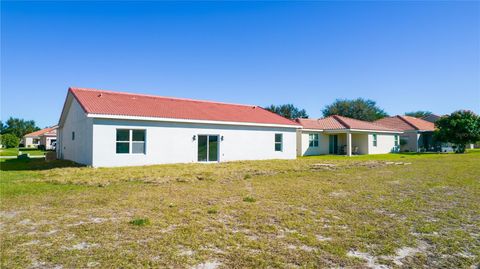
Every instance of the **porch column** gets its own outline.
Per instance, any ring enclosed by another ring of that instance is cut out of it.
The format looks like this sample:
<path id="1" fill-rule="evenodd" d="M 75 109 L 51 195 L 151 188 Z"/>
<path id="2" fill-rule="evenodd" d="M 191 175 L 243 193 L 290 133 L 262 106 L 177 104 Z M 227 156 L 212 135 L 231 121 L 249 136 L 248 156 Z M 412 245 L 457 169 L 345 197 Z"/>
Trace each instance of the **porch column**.
<path id="1" fill-rule="evenodd" d="M 349 132 L 346 133 L 347 139 L 347 156 L 352 156 L 352 148 L 351 133 Z"/>

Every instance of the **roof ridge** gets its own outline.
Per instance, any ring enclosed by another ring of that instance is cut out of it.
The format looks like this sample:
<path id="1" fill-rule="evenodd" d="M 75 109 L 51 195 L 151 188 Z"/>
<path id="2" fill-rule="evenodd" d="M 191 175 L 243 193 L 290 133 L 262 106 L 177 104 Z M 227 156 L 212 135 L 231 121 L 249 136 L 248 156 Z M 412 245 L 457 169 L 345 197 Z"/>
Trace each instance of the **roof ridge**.
<path id="1" fill-rule="evenodd" d="M 332 115 L 338 120 L 349 129 L 352 129 L 351 125 L 347 124 L 344 119 L 348 119 L 354 121 L 364 123 L 383 128 L 388 129 L 386 130 L 396 131 L 397 129 L 392 128 L 373 122 L 362 120 L 357 119 L 343 116 L 337 115 Z"/>
<path id="2" fill-rule="evenodd" d="M 35 134 L 35 136 L 44 134 L 54 130 L 58 128 L 57 124 L 52 126 L 44 128 L 41 129 L 36 131 L 25 134 L 24 136 L 32 136 L 30 135 Z"/>
<path id="3" fill-rule="evenodd" d="M 330 116 L 332 117 L 338 121 L 341 123 L 339 124 L 341 124 L 348 129 L 351 129 L 351 126 L 348 124 L 342 119 L 341 120 L 341 116 L 339 115 L 334 115 Z"/>
<path id="4" fill-rule="evenodd" d="M 414 129 L 419 130 L 421 129 L 419 128 L 415 125 L 406 119 L 404 116 L 400 115 L 396 115 L 395 117 L 397 117 L 406 123 L 414 128 Z"/>
<path id="5" fill-rule="evenodd" d="M 77 91 L 75 90 L 84 91 L 89 91 L 93 92 L 106 93 L 124 95 L 138 96 L 152 98 L 157 98 L 174 100 L 185 101 L 216 104 L 225 105 L 234 105 L 238 106 L 255 107 L 261 107 L 257 105 L 242 104 L 234 103 L 222 102 L 206 100 L 195 99 L 187 98 L 172 97 L 156 95 L 152 94 L 144 94 L 138 93 L 124 92 L 108 90 L 90 88 L 70 87 L 69 88 L 70 91 Z"/>

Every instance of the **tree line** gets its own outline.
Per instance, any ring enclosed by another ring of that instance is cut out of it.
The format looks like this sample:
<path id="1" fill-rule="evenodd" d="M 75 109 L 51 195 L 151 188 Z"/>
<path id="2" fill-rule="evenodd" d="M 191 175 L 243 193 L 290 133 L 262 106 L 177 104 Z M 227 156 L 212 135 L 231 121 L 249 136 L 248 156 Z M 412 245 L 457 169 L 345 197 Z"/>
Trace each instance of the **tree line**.
<path id="1" fill-rule="evenodd" d="M 7 148 L 17 147 L 19 144 L 22 137 L 26 134 L 40 130 L 40 129 L 33 120 L 27 120 L 16 118 L 10 117 L 5 123 L 0 120 L 0 139 L 1 145 Z"/>
<path id="2" fill-rule="evenodd" d="M 325 107 L 322 111 L 323 116 L 326 117 L 334 115 L 339 115 L 365 121 L 373 121 L 390 116 L 383 109 L 378 106 L 375 101 L 368 99 L 358 98 L 353 100 L 343 99 L 338 99 L 333 103 Z M 280 115 L 288 119 L 305 118 L 309 117 L 305 109 L 300 109 L 292 104 L 274 105 L 273 104 L 265 108 L 265 109 Z M 406 112 L 405 116 L 412 116 L 418 118 L 422 118 L 433 113 L 429 111 L 420 111 Z"/>
<path id="3" fill-rule="evenodd" d="M 456 152 L 461 153 L 465 152 L 466 144 L 476 143 L 480 141 L 480 117 L 472 111 L 460 110 L 443 116 L 435 122 L 435 129 L 434 136 L 437 141 L 452 143 L 457 145 Z M 389 116 L 383 109 L 378 106 L 375 101 L 368 99 L 358 98 L 353 100 L 343 99 L 338 99 L 331 104 L 326 106 L 322 111 L 323 116 L 326 117 L 334 115 L 338 115 L 360 120 L 371 122 Z M 296 107 L 292 104 L 286 104 L 282 105 L 271 105 L 265 108 L 270 111 L 289 119 L 305 118 L 309 117 L 306 110 Z M 420 111 L 406 112 L 405 115 L 420 118 L 433 114 L 429 111 L 418 110 Z"/>

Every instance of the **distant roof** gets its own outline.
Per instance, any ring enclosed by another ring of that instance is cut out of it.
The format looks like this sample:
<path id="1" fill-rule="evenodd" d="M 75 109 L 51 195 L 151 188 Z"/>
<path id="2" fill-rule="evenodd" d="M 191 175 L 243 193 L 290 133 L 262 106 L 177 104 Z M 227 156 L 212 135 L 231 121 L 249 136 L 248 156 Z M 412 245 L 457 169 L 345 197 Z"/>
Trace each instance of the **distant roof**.
<path id="1" fill-rule="evenodd" d="M 421 118 L 421 119 L 434 123 L 438 120 L 441 116 L 434 114 L 431 114 L 427 115 Z"/>
<path id="2" fill-rule="evenodd" d="M 421 119 L 409 116 L 404 116 L 396 115 L 398 116 L 388 117 L 375 121 L 375 123 L 382 125 L 386 127 L 395 129 L 403 131 L 415 130 L 422 131 L 434 131 L 434 123 Z"/>
<path id="3" fill-rule="evenodd" d="M 322 119 L 297 119 L 296 121 L 300 123 L 305 129 L 331 130 L 342 130 L 352 129 L 361 130 L 384 131 L 398 131 L 398 130 L 370 122 L 354 119 L 337 115 L 333 115 Z"/>
<path id="4" fill-rule="evenodd" d="M 94 114 L 165 118 L 174 119 L 216 121 L 267 124 L 299 126 L 296 122 L 280 116 L 261 107 L 253 105 L 245 105 L 177 98 L 109 91 L 93 89 L 77 88 L 70 88 L 69 90 L 77 100 L 86 113 Z"/>
<path id="5" fill-rule="evenodd" d="M 37 137 L 43 135 L 56 135 L 56 129 L 59 127 L 57 126 L 51 126 L 53 127 L 49 127 L 33 132 L 29 133 L 23 136 L 26 137 Z"/>

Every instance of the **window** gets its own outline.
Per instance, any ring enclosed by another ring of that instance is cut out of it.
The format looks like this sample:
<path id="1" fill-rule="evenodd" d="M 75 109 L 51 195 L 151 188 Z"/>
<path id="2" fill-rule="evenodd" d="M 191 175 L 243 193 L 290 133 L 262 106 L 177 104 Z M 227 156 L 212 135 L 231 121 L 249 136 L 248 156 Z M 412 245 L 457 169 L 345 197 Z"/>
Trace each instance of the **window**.
<path id="1" fill-rule="evenodd" d="M 32 144 L 36 144 L 35 145 L 39 144 L 39 139 L 35 138 L 32 139 Z"/>
<path id="2" fill-rule="evenodd" d="M 377 147 L 377 134 L 373 134 L 373 146 L 376 147 Z"/>
<path id="3" fill-rule="evenodd" d="M 309 134 L 309 147 L 318 147 L 319 143 L 319 135 L 317 134 Z"/>
<path id="4" fill-rule="evenodd" d="M 145 153 L 145 130 L 132 130 L 132 153 L 136 154 L 141 153 Z"/>
<path id="5" fill-rule="evenodd" d="M 283 134 L 275 134 L 275 151 L 282 151 L 283 149 Z"/>
<path id="6" fill-rule="evenodd" d="M 130 130 L 121 129 L 117 129 L 116 138 L 116 153 L 118 153 L 122 154 L 129 153 L 130 139 Z"/>
<path id="7" fill-rule="evenodd" d="M 399 137 L 400 136 L 396 135 L 394 137 L 394 144 L 396 147 L 399 146 Z"/>
<path id="8" fill-rule="evenodd" d="M 75 132 L 72 132 L 72 137 L 71 135 L 73 141 L 74 139 L 75 141 Z"/>
<path id="9" fill-rule="evenodd" d="M 119 154 L 145 154 L 145 130 L 117 129 L 116 138 L 116 153 Z"/>

